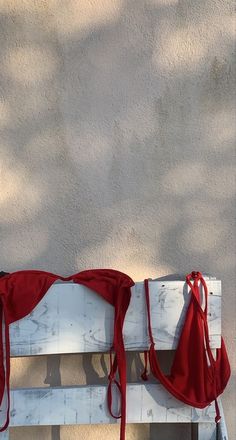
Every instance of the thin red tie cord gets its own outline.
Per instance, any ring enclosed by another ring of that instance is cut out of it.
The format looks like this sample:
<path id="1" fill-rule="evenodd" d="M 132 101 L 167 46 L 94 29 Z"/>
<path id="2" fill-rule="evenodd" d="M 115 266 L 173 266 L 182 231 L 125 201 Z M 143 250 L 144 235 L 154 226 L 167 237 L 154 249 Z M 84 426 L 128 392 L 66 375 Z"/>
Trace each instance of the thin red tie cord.
<path id="1" fill-rule="evenodd" d="M 1 334 L 2 332 L 3 320 L 4 318 L 5 336 L 5 356 L 6 368 L 5 370 L 4 361 L 4 352 L 3 355 L 3 368 L 6 386 L 7 394 L 7 403 L 6 420 L 4 426 L 0 427 L 0 432 L 4 431 L 7 427 L 9 424 L 10 414 L 9 416 L 10 408 L 10 389 L 9 385 L 10 377 L 10 349 L 9 330 L 9 326 L 7 322 L 6 321 L 4 311 L 4 306 L 3 304 L 0 322 L 1 330 Z M 4 391 L 2 392 L 5 392 L 5 388 Z"/>
<path id="2" fill-rule="evenodd" d="M 207 317 L 208 295 L 208 289 L 205 281 L 201 273 L 202 272 L 197 272 L 193 271 L 191 274 L 187 275 L 186 280 L 187 283 L 194 294 L 202 311 L 202 307 L 201 306 L 200 301 L 199 280 L 203 286 L 205 295 L 205 307 L 202 316 L 204 325 L 205 335 L 206 349 L 210 362 L 213 372 L 213 379 L 215 395 L 215 409 L 216 413 L 215 422 L 219 424 L 221 417 L 219 408 L 217 400 L 216 377 L 215 372 L 215 362 L 210 346 L 209 332 L 208 328 Z M 194 279 L 194 284 L 191 283 L 190 279 Z"/>
<path id="3" fill-rule="evenodd" d="M 215 398 L 215 409 L 216 413 L 215 422 L 217 424 L 220 422 L 221 418 L 220 410 L 218 404 L 217 398 Z"/>
<path id="4" fill-rule="evenodd" d="M 121 408 L 121 413 L 120 436 L 120 440 L 125 440 L 126 415 L 126 358 L 124 345 L 122 333 L 122 326 L 123 318 L 119 317 L 115 322 L 114 341 L 114 349 L 116 354 L 113 365 L 113 371 L 117 369 L 119 376 L 119 383 L 120 387 L 116 384 L 120 391 L 121 398 L 120 402 Z M 117 367 L 116 365 L 117 362 Z"/>
<path id="5" fill-rule="evenodd" d="M 149 287 L 149 280 L 147 279 L 145 279 L 144 282 L 146 298 L 147 309 L 148 319 L 148 328 L 150 340 L 151 344 L 149 345 L 155 346 L 155 345 L 152 332 L 151 325 L 151 319 L 150 304 Z"/>
<path id="6" fill-rule="evenodd" d="M 113 418 L 117 419 L 121 418 L 121 414 L 119 415 L 114 415 L 112 408 L 112 384 L 114 383 L 118 389 L 121 396 L 121 386 L 120 384 L 115 378 L 116 373 L 117 369 L 117 359 L 116 354 L 113 361 L 112 360 L 112 353 L 113 347 L 111 347 L 110 352 L 110 372 L 108 376 L 109 383 L 108 384 L 107 398 L 108 402 L 108 408 L 110 413 Z"/>
<path id="7" fill-rule="evenodd" d="M 145 292 L 147 309 L 148 321 L 148 331 L 151 344 L 149 345 L 154 347 L 155 345 L 152 333 L 151 324 L 150 302 L 149 291 L 149 279 L 145 279 L 144 282 Z M 144 352 L 144 360 L 145 364 L 143 373 L 141 374 L 141 378 L 145 381 L 149 380 L 148 379 L 148 367 L 147 369 L 148 361 L 148 355 L 149 351 L 147 350 L 145 351 Z"/>

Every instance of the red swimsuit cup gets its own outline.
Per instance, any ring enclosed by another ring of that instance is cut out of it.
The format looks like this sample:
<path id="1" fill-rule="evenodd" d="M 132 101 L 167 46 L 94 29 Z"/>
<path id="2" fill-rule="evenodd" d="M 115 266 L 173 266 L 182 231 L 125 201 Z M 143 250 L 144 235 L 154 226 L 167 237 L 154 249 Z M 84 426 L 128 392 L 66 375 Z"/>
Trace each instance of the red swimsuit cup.
<path id="1" fill-rule="evenodd" d="M 5 334 L 0 330 L 0 405 L 2 402 L 5 391 L 7 394 L 7 403 L 6 420 L 0 431 L 4 430 L 8 427 L 9 423 L 10 395 L 9 390 L 10 366 L 10 352 L 9 325 L 15 321 L 23 318 L 30 313 L 43 297 L 56 280 L 69 281 L 83 285 L 94 291 L 113 306 L 115 310 L 114 317 L 114 333 L 113 344 L 110 350 L 110 356 L 111 368 L 109 376 L 109 381 L 107 397 L 109 410 L 112 416 L 117 418 L 121 418 L 120 439 L 125 440 L 126 408 L 126 359 L 122 331 L 125 315 L 130 302 L 131 292 L 131 288 L 135 283 L 130 277 L 123 273 L 112 269 L 95 269 L 88 270 L 66 277 L 47 272 L 36 270 L 28 270 L 15 272 L 11 274 L 7 274 L 3 273 L 0 279 L 0 329 L 5 323 Z M 120 392 L 120 415 L 115 416 L 112 412 L 112 386 L 113 383 L 117 386 Z M 116 353 L 112 361 L 112 352 Z"/>

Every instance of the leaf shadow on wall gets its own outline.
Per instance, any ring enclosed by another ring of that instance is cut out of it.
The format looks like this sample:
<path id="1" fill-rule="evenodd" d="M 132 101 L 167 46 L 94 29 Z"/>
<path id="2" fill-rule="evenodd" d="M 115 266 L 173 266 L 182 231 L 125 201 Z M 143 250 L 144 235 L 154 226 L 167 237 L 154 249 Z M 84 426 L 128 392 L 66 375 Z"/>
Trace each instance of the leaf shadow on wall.
<path id="1" fill-rule="evenodd" d="M 36 4 L 0 6 L 1 32 L 1 125 L 1 183 L 4 189 L 0 194 L 1 264 L 6 271 L 35 268 L 66 274 L 90 267 L 113 267 L 128 273 L 136 279 L 173 272 L 189 272 L 194 267 L 217 275 L 222 278 L 226 295 L 231 292 L 235 261 L 233 228 L 235 193 L 233 148 L 234 144 L 234 67 L 231 56 L 233 44 L 226 18 L 222 30 L 219 10 L 203 0 L 197 6 L 181 1 L 118 0 L 113 2 L 94 2 L 94 10 L 89 10 L 88 2 L 56 1 L 40 7 Z M 52 384 L 60 383 L 60 356 L 47 362 L 47 379 Z M 101 379 L 94 371 L 91 358 L 84 357 L 84 369 L 88 381 Z M 223 316 L 232 317 L 233 300 L 223 303 Z M 129 358 L 138 370 L 140 366 L 138 354 L 131 354 Z M 52 428 L 52 440 L 60 440 L 60 428 Z M 156 436 L 157 428 L 151 425 L 150 440 Z M 230 331 L 223 319 L 223 331 L 230 336 Z"/>

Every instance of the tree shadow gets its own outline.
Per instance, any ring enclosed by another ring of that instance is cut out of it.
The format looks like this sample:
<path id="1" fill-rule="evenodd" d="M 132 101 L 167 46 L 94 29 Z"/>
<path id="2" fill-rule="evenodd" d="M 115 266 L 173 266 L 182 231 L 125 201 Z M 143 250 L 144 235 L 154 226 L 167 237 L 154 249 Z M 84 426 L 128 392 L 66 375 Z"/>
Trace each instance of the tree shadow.
<path id="1" fill-rule="evenodd" d="M 187 273 L 194 268 L 214 274 L 223 281 L 223 332 L 232 346 L 232 333 L 227 323 L 234 322 L 235 300 L 231 292 L 235 281 L 235 244 L 234 221 L 235 187 L 234 177 L 235 162 L 234 153 L 235 95 L 233 50 L 234 42 L 230 30 L 227 6 L 222 5 L 222 12 L 213 3 L 202 0 L 197 5 L 184 1 L 124 0 L 104 3 L 102 8 L 95 2 L 93 11 L 75 1 L 50 2 L 40 7 L 36 3 L 0 4 L 1 60 L 0 82 L 1 175 L 4 189 L 0 194 L 1 267 L 8 271 L 37 268 L 63 274 L 71 273 L 90 267 L 113 267 L 128 273 L 135 279 L 172 272 Z M 47 380 L 51 383 L 60 382 L 60 361 L 56 358 L 47 364 Z M 88 381 L 102 381 L 91 365 L 91 358 L 84 357 L 84 367 Z M 138 354 L 132 353 L 129 358 L 138 376 L 141 367 Z M 227 419 L 234 419 L 231 406 Z M 101 358 L 102 367 L 106 376 L 105 360 Z M 55 427 L 54 440 L 61 437 Z"/>

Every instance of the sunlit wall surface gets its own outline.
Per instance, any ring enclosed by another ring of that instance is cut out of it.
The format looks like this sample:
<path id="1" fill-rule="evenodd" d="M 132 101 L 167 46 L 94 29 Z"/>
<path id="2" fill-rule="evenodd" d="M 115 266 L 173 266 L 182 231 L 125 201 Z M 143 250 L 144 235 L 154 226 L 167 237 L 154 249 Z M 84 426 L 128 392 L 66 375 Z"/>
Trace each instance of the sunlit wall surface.
<path id="1" fill-rule="evenodd" d="M 235 415 L 235 333 L 236 294 L 235 263 L 235 110 L 233 1 L 215 0 L 46 0 L 0 0 L 0 198 L 1 270 L 10 271 L 34 268 L 65 274 L 92 267 L 112 267 L 126 272 L 136 280 L 175 273 L 186 273 L 195 268 L 222 278 L 223 284 L 223 330 L 233 367 L 232 378 L 223 399 L 230 439 L 236 438 Z M 18 360 L 12 361 L 12 386 L 41 386 L 86 383 L 103 383 L 107 374 L 106 358 L 88 355 Z M 11 432 L 11 439 L 37 440 L 118 439 L 118 426 L 18 428 Z M 164 438 L 189 440 L 190 428 L 186 426 L 175 427 L 130 425 L 127 429 L 127 440 L 155 440 L 158 434 Z M 139 375 L 141 362 L 139 355 L 129 354 L 130 375 L 133 380 Z"/>

